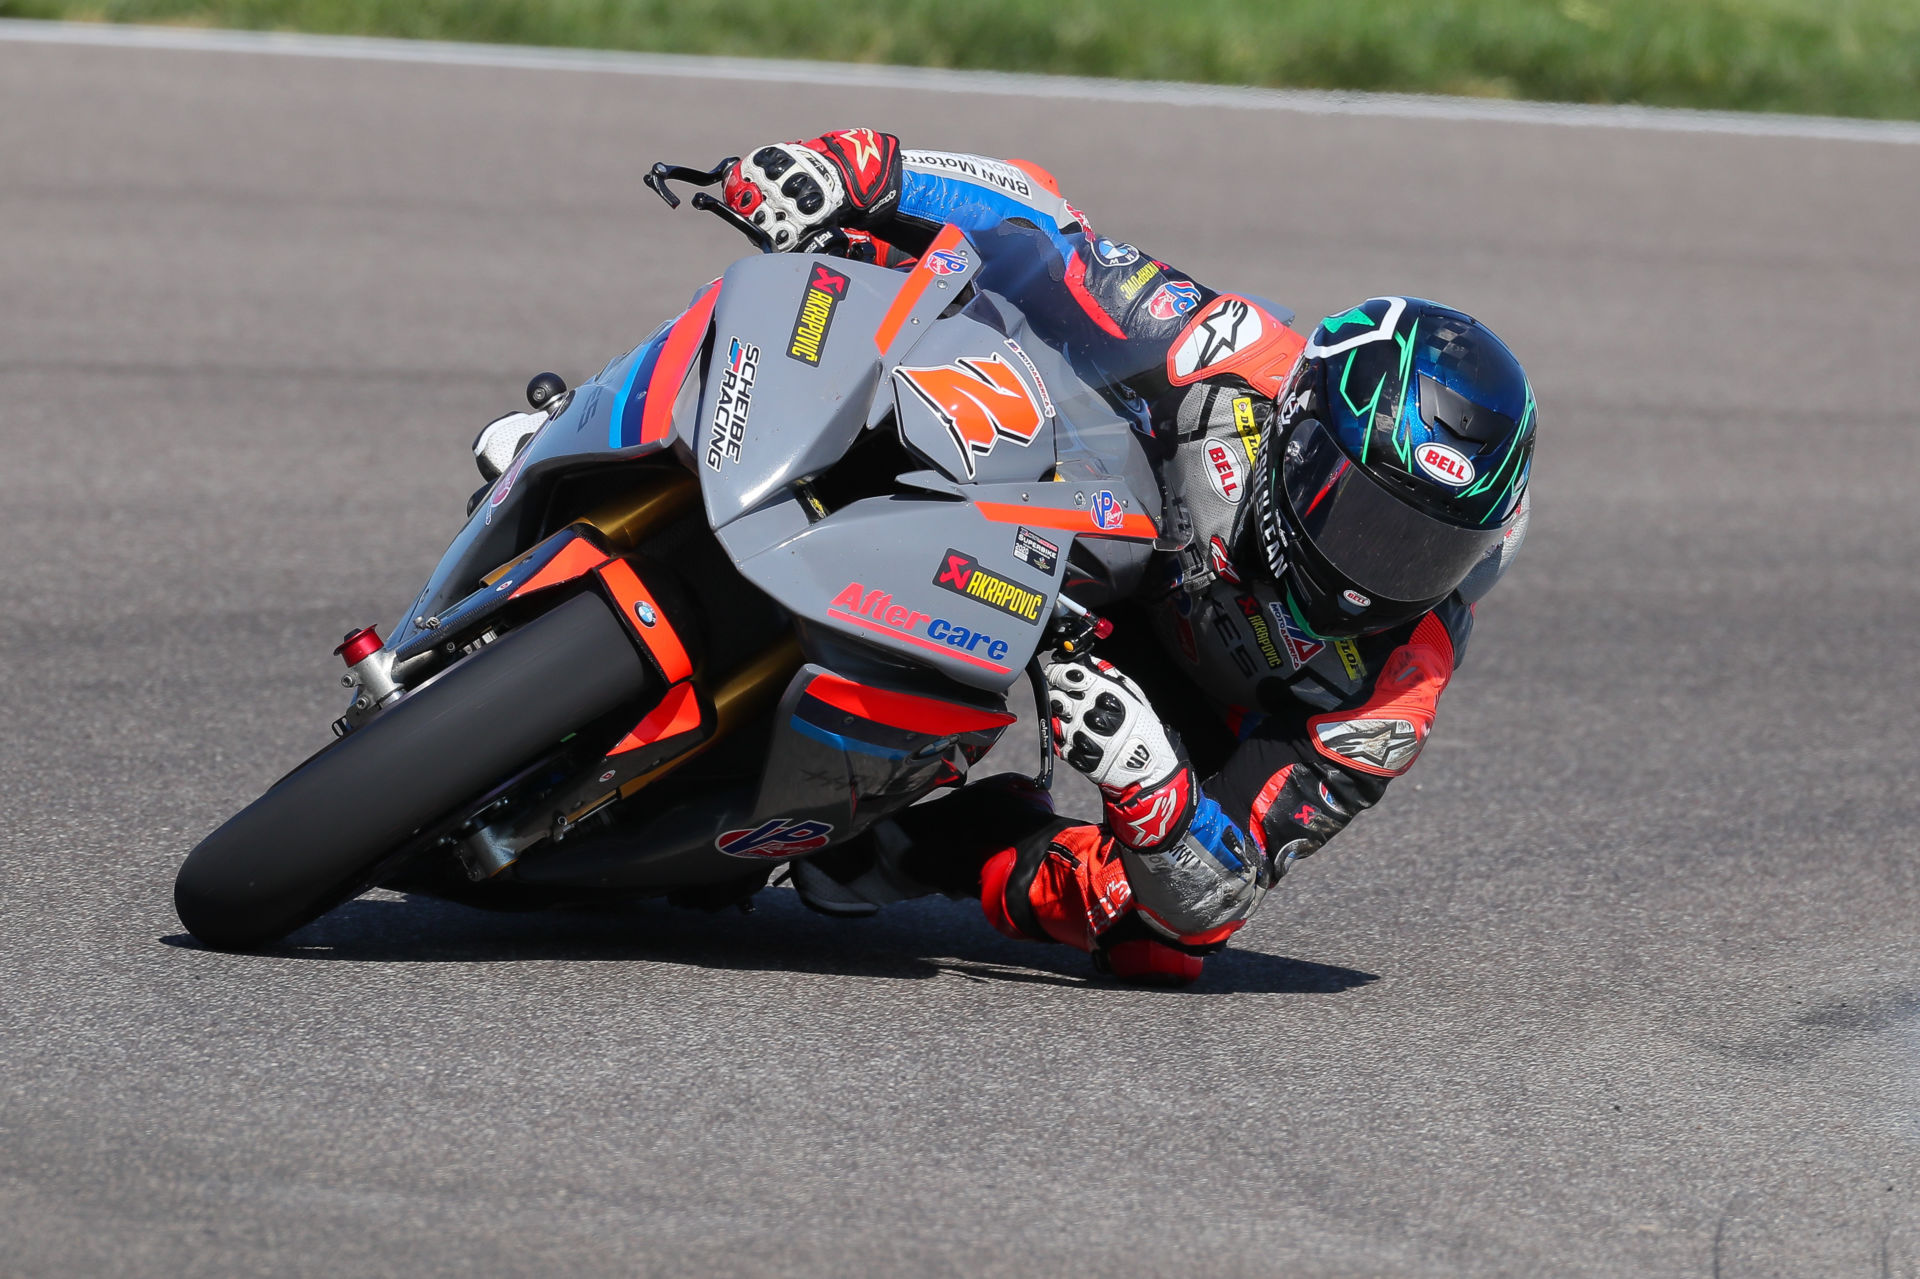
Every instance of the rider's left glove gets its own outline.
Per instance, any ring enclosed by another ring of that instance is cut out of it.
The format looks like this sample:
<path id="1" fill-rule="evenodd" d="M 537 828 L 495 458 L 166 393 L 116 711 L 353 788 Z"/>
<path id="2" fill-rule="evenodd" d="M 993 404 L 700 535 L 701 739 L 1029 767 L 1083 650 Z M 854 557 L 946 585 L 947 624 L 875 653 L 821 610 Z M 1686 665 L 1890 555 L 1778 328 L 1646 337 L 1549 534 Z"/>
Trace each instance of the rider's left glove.
<path id="1" fill-rule="evenodd" d="M 896 207 L 901 186 L 901 158 L 898 138 L 869 129 L 839 130 L 809 141 L 766 145 L 734 164 L 725 177 L 723 195 L 726 205 L 768 234 L 775 251 L 818 252 L 834 243 L 840 228 L 865 226 Z"/>
<path id="2" fill-rule="evenodd" d="M 1070 659 L 1043 659 L 1056 754 L 1094 783 L 1103 796 L 1108 828 L 1122 845 L 1147 853 L 1170 846 L 1185 834 L 1193 818 L 1198 790 L 1191 767 L 1136 683 L 1101 659 L 1084 656 Z"/>

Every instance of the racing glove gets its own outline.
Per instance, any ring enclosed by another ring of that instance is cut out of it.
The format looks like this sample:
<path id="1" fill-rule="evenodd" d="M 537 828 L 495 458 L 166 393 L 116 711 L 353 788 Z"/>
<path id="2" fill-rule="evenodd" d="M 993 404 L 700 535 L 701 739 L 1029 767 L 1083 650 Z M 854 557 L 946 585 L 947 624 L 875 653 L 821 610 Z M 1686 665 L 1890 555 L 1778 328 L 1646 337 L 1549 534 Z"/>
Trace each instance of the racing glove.
<path id="1" fill-rule="evenodd" d="M 1085 656 L 1045 663 L 1055 753 L 1100 789 L 1108 826 L 1119 842 L 1140 852 L 1158 849 L 1180 839 L 1192 819 L 1196 790 L 1192 770 L 1137 685 L 1104 660 Z"/>
<path id="2" fill-rule="evenodd" d="M 767 233 L 776 251 L 817 252 L 839 243 L 843 228 L 868 226 L 897 206 L 902 184 L 902 163 L 898 138 L 870 129 L 832 131 L 810 141 L 772 144 L 759 148 L 732 166 L 724 181 L 723 195 L 726 205 Z"/>
<path id="3" fill-rule="evenodd" d="M 1134 910 L 1153 932 L 1185 945 L 1213 946 L 1221 943 L 1253 913 L 1272 881 L 1270 870 L 1215 801 L 1204 795 L 1176 740 L 1167 732 L 1139 687 L 1107 662 L 1084 656 L 1044 662 L 1056 753 L 1102 792 L 1106 829 L 1112 834 L 1129 882 Z"/>

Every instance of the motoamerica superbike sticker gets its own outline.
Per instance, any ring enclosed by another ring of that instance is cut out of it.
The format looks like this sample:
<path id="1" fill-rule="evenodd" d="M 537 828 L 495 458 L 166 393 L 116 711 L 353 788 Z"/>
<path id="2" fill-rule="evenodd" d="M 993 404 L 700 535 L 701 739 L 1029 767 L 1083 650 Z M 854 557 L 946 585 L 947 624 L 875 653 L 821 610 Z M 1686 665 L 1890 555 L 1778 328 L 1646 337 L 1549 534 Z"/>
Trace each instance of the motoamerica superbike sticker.
<path id="1" fill-rule="evenodd" d="M 812 366 L 818 365 L 837 304 L 845 297 L 850 282 L 848 277 L 822 264 L 815 263 L 791 332 L 786 353 L 789 357 Z"/>
<path id="2" fill-rule="evenodd" d="M 780 860 L 817 850 L 826 846 L 834 830 L 830 823 L 813 820 L 799 820 L 788 818 L 773 818 L 754 828 L 726 831 L 715 839 L 714 846 L 721 852 L 734 857 Z"/>
<path id="3" fill-rule="evenodd" d="M 1018 528 L 1013 552 L 1016 557 L 1050 578 L 1057 568 L 1059 549 L 1056 545 L 1023 526 Z"/>
<path id="4" fill-rule="evenodd" d="M 980 566 L 974 557 L 949 548 L 933 580 L 933 584 L 1030 623 L 1038 623 L 1046 597 L 1041 593 L 1015 583 Z"/>
<path id="5" fill-rule="evenodd" d="M 758 346 L 732 338 L 723 370 L 709 443 L 705 452 L 705 463 L 711 470 L 720 471 L 722 459 L 739 462 L 749 413 L 760 351 Z"/>

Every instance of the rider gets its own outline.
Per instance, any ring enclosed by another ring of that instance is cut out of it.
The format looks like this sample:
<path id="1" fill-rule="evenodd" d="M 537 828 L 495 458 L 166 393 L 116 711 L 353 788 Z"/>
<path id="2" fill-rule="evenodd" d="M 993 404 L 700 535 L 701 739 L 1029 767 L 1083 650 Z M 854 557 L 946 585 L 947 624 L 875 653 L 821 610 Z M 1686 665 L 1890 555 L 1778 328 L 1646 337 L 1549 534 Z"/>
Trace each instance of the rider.
<path id="1" fill-rule="evenodd" d="M 1043 270 L 1079 307 L 1042 336 L 1101 367 L 1131 370 L 1125 383 L 1147 410 L 1148 450 L 1163 490 L 1162 546 L 1128 600 L 1100 603 L 1118 625 L 1099 659 L 1044 657 L 1056 752 L 1097 786 L 1105 806 L 1100 825 L 1054 816 L 1043 792 L 1023 778 L 996 777 L 899 814 L 864 838 L 793 864 L 795 885 L 809 905 L 832 914 L 870 914 L 882 904 L 932 892 L 979 897 L 989 921 L 1007 936 L 1075 945 L 1124 980 L 1190 982 L 1294 862 L 1317 851 L 1414 764 L 1467 642 L 1474 604 L 1506 570 L 1525 535 L 1536 406 L 1518 360 L 1492 332 L 1465 314 L 1418 298 L 1376 297 L 1324 320 L 1304 342 L 1250 298 L 1215 292 L 1128 244 L 1099 236 L 1036 164 L 903 148 L 895 136 L 859 128 L 757 149 L 727 172 L 723 198 L 782 251 L 826 252 L 893 267 L 914 263 L 944 224 L 958 224 L 983 254 L 982 286 L 1012 295 Z M 482 469 L 511 452 L 519 427 L 482 432 Z"/>

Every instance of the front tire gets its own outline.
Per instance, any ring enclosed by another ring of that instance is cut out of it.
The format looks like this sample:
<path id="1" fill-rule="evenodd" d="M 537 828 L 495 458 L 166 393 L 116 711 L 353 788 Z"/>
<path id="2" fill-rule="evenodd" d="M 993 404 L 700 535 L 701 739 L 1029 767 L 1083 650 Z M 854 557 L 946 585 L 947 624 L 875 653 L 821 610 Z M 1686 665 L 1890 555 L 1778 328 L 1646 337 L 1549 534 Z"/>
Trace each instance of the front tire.
<path id="1" fill-rule="evenodd" d="M 600 715 L 657 688 L 659 681 L 618 618 L 597 595 L 580 595 L 511 632 L 399 703 L 283 779 L 201 842 L 186 859 L 175 881 L 175 906 L 182 923 L 200 942 L 226 950 L 256 947 L 279 939 L 367 887 L 374 870 L 420 829 L 454 812 Z"/>

